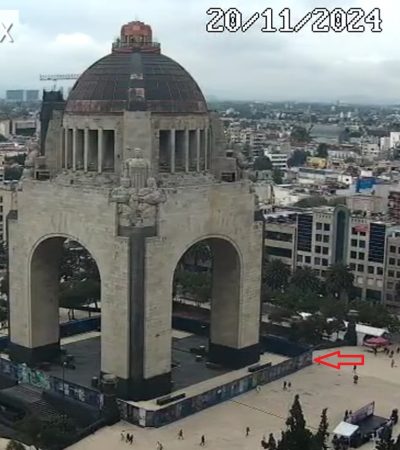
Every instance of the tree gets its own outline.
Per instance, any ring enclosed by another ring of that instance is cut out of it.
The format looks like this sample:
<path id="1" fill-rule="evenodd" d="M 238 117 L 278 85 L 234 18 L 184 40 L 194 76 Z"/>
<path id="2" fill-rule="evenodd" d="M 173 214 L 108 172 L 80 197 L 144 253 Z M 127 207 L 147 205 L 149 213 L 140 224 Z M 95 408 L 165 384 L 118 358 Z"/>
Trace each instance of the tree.
<path id="1" fill-rule="evenodd" d="M 316 155 L 316 157 L 323 158 L 327 158 L 328 156 L 328 145 L 325 143 L 320 143 L 317 148 Z"/>
<path id="2" fill-rule="evenodd" d="M 328 448 L 327 444 L 327 440 L 329 436 L 329 430 L 328 432 L 329 425 L 327 417 L 327 408 L 324 408 L 321 415 L 321 419 L 318 430 L 314 436 L 313 441 L 314 441 L 313 450 L 325 450 Z"/>
<path id="3" fill-rule="evenodd" d="M 329 267 L 326 277 L 326 289 L 328 293 L 332 294 L 335 298 L 347 299 L 351 296 L 354 289 L 354 276 L 349 267 L 341 263 L 337 263 Z"/>
<path id="4" fill-rule="evenodd" d="M 344 336 L 344 340 L 349 344 L 347 345 L 355 346 L 357 345 L 357 341 L 356 324 L 354 320 L 350 320 L 347 327 L 347 330 Z"/>
<path id="5" fill-rule="evenodd" d="M 321 288 L 321 282 L 315 273 L 311 268 L 307 267 L 303 267 L 301 268 L 297 268 L 292 275 L 290 280 L 290 284 L 295 286 L 301 290 L 305 291 L 320 292 Z"/>
<path id="6" fill-rule="evenodd" d="M 267 170 L 272 170 L 272 165 L 271 161 L 268 157 L 264 156 L 260 156 L 256 158 L 253 165 L 253 169 L 256 170 L 260 171 Z"/>
<path id="7" fill-rule="evenodd" d="M 307 152 L 303 150 L 296 149 L 289 158 L 287 162 L 288 167 L 296 167 L 303 166 L 306 162 L 309 155 L 309 152 Z"/>
<path id="8" fill-rule="evenodd" d="M 291 141 L 298 143 L 307 143 L 311 141 L 311 139 L 310 130 L 308 130 L 304 127 L 300 126 L 296 126 L 292 129 L 290 139 L 291 137 Z"/>
<path id="9" fill-rule="evenodd" d="M 283 183 L 283 179 L 281 170 L 277 169 L 274 169 L 272 175 L 272 179 L 275 184 L 281 184 Z"/>
<path id="10" fill-rule="evenodd" d="M 270 450 L 277 450 L 277 444 L 275 439 L 272 433 L 270 433 L 269 436 L 267 444 L 267 449 Z"/>
<path id="11" fill-rule="evenodd" d="M 21 443 L 17 441 L 12 440 L 7 443 L 6 450 L 25 450 L 25 446 Z"/>
<path id="12" fill-rule="evenodd" d="M 322 196 L 313 196 L 305 198 L 304 198 L 300 200 L 293 205 L 296 207 L 305 208 L 309 208 L 328 205 L 328 201 Z"/>
<path id="13" fill-rule="evenodd" d="M 263 281 L 267 287 L 274 289 L 280 289 L 286 287 L 288 284 L 288 282 L 291 272 L 289 267 L 279 259 L 274 259 L 270 261 L 267 261 L 264 267 Z"/>
<path id="14" fill-rule="evenodd" d="M 302 410 L 299 398 L 299 395 L 296 395 L 287 420 L 286 421 L 287 429 L 282 434 L 281 442 L 285 445 L 277 448 L 288 450 L 300 450 L 298 449 L 306 450 L 311 449 L 312 438 L 313 438 L 311 431 L 306 428 L 306 422 Z"/>

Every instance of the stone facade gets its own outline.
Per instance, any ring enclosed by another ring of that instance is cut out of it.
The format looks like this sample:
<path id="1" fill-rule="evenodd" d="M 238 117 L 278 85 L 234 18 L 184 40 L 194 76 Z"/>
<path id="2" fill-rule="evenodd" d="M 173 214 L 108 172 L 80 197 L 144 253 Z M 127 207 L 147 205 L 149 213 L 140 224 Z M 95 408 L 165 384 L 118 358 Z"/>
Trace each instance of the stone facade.
<path id="1" fill-rule="evenodd" d="M 86 114 L 84 110 L 76 112 L 80 101 L 75 96 L 73 114 L 66 101 L 65 112 L 47 110 L 49 119 L 42 156 L 32 154 L 29 163 L 36 167 L 40 157 L 41 174 L 49 173 L 49 179 L 39 179 L 36 171 L 28 170 L 22 182 L 22 190 L 17 192 L 18 203 L 9 218 L 10 284 L 10 354 L 13 359 L 30 363 L 49 359 L 57 354 L 59 346 L 58 305 L 58 264 L 64 239 L 73 239 L 87 249 L 97 263 L 101 279 L 102 331 L 101 342 L 101 371 L 119 377 L 119 394 L 125 398 L 146 399 L 169 392 L 171 388 L 171 350 L 172 290 L 174 271 L 180 259 L 193 244 L 206 239 L 213 251 L 213 282 L 209 360 L 231 367 L 241 367 L 258 361 L 262 243 L 262 225 L 255 221 L 255 197 L 239 155 L 227 157 L 221 125 L 215 113 L 164 113 L 147 111 L 125 111 L 117 113 Z"/>

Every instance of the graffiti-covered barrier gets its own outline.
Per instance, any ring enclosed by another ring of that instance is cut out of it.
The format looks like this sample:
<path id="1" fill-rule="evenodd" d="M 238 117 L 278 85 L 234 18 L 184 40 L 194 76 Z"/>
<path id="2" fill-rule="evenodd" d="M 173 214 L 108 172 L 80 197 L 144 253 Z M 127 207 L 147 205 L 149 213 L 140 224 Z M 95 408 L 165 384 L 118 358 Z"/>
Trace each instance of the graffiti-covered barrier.
<path id="1" fill-rule="evenodd" d="M 0 358 L 0 374 L 19 383 L 28 384 L 46 391 L 50 391 L 57 393 L 74 400 L 84 403 L 100 410 L 102 409 L 104 400 L 103 396 L 100 392 L 51 376 L 48 375 L 42 371 L 29 368 L 26 364 L 20 364 L 14 363 L 4 358 Z"/>
<path id="2" fill-rule="evenodd" d="M 247 392 L 253 389 L 259 385 L 263 385 L 289 375 L 299 370 L 312 364 L 312 351 L 307 351 L 306 353 L 284 361 L 276 365 L 263 368 L 260 370 L 246 375 L 241 378 L 217 387 L 198 395 L 180 400 L 163 408 L 155 410 L 149 410 L 119 399 L 120 417 L 131 423 L 144 427 L 160 427 L 181 419 L 202 410 Z"/>

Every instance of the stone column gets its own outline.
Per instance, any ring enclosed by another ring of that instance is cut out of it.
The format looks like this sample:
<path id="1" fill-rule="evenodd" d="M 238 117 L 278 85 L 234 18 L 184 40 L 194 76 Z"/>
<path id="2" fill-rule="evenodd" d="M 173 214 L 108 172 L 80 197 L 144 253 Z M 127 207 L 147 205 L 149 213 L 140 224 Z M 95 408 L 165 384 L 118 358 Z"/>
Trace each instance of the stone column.
<path id="1" fill-rule="evenodd" d="M 200 144 L 201 143 L 200 136 L 200 129 L 196 129 L 196 171 L 199 172 L 200 172 L 200 151 L 201 153 Z"/>
<path id="2" fill-rule="evenodd" d="M 84 171 L 87 172 L 88 170 L 88 161 L 89 143 L 89 128 L 85 127 L 84 132 Z"/>
<path id="3" fill-rule="evenodd" d="M 76 168 L 76 163 L 77 145 L 77 129 L 75 128 L 73 128 L 72 145 L 72 168 L 75 172 Z"/>
<path id="4" fill-rule="evenodd" d="M 204 158 L 205 164 L 204 162 L 205 168 L 205 170 L 208 170 L 209 166 L 208 155 L 209 135 L 209 128 L 205 128 L 204 133 L 204 150 L 203 148 L 204 154 Z"/>
<path id="5" fill-rule="evenodd" d="M 64 149 L 65 147 L 64 156 L 64 166 L 66 170 L 68 167 L 68 144 L 69 146 L 68 138 L 69 130 L 70 129 L 66 128 L 64 130 Z"/>
<path id="6" fill-rule="evenodd" d="M 189 172 L 189 129 L 185 129 L 184 132 L 184 146 L 185 164 L 185 172 Z"/>
<path id="7" fill-rule="evenodd" d="M 175 129 L 171 129 L 170 132 L 170 159 L 171 157 L 170 163 L 171 173 L 174 173 L 175 171 L 175 161 L 176 141 L 176 131 Z"/>
<path id="8" fill-rule="evenodd" d="M 98 173 L 102 173 L 103 169 L 103 157 L 104 157 L 103 153 L 104 149 L 103 142 L 103 128 L 99 128 L 98 133 Z"/>

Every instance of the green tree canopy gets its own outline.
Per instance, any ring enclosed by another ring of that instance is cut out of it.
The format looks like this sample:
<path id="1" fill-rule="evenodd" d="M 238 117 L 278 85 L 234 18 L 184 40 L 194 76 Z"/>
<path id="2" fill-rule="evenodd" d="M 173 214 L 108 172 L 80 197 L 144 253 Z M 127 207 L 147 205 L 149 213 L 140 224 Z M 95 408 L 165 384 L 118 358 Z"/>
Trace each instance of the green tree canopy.
<path id="1" fill-rule="evenodd" d="M 327 272 L 326 281 L 325 279 L 327 293 L 331 294 L 335 297 L 340 298 L 348 298 L 352 295 L 354 288 L 354 275 L 350 270 L 348 266 L 338 263 L 330 266 Z"/>
<path id="2" fill-rule="evenodd" d="M 305 291 L 310 291 L 319 293 L 321 290 L 321 282 L 314 271 L 308 267 L 304 267 L 300 268 L 297 268 L 293 273 L 290 280 L 290 284 L 295 286 L 299 289 Z"/>
<path id="3" fill-rule="evenodd" d="M 305 150 L 296 149 L 289 158 L 287 162 L 289 168 L 290 167 L 298 167 L 302 166 L 306 163 L 308 155 L 309 156 L 310 156 L 309 152 L 303 151 Z"/>
<path id="4" fill-rule="evenodd" d="M 260 171 L 267 170 L 272 170 L 273 167 L 272 166 L 271 160 L 266 156 L 260 156 L 256 158 L 253 165 L 253 169 L 256 170 Z"/>
<path id="5" fill-rule="evenodd" d="M 328 145 L 325 143 L 320 143 L 317 148 L 316 155 L 316 157 L 323 158 L 327 158 L 328 156 Z"/>
<path id="6" fill-rule="evenodd" d="M 290 268 L 283 262 L 278 259 L 274 259 L 270 261 L 267 261 L 264 267 L 263 280 L 264 284 L 268 287 L 274 289 L 280 289 L 286 287 L 288 283 L 291 272 Z"/>
<path id="7" fill-rule="evenodd" d="M 278 169 L 274 169 L 272 175 L 272 179 L 275 184 L 282 184 L 283 182 L 283 180 L 282 171 Z"/>

